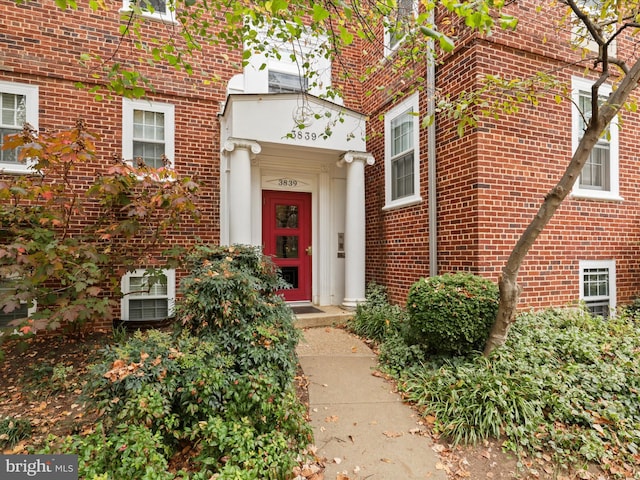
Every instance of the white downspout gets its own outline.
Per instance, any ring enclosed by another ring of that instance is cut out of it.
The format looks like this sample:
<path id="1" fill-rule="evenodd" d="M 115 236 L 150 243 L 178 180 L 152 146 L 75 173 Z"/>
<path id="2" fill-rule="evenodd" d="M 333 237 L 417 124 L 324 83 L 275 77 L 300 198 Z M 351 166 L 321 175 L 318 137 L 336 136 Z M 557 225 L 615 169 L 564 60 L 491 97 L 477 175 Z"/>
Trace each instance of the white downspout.
<path id="1" fill-rule="evenodd" d="M 437 205 L 436 156 L 436 117 L 435 119 L 436 107 L 435 95 L 436 89 L 436 78 L 434 52 L 434 39 L 429 39 L 430 46 L 427 50 L 427 72 L 426 76 L 427 86 L 427 114 L 432 120 L 427 128 L 428 182 L 428 203 L 429 225 L 429 272 L 430 276 L 436 276 L 438 272 L 437 243 L 438 239 Z M 433 25 L 435 23 L 434 12 L 431 9 L 429 22 Z"/>

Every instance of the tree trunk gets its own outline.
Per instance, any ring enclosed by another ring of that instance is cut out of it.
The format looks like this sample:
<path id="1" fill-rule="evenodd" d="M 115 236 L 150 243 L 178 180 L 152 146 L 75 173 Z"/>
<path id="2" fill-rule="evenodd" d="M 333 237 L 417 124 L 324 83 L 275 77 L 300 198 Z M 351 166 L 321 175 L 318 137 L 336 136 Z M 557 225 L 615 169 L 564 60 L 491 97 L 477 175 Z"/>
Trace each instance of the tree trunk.
<path id="1" fill-rule="evenodd" d="M 616 115 L 631 93 L 637 86 L 640 79 L 640 61 L 637 61 L 627 73 L 606 102 L 599 109 L 593 111 L 591 120 L 563 176 L 556 186 L 549 192 L 537 213 L 520 238 L 511 253 L 499 279 L 500 301 L 496 318 L 483 352 L 484 356 L 489 356 L 492 351 L 505 343 L 510 326 L 514 323 L 516 317 L 517 305 L 521 290 L 517 282 L 519 270 L 529 250 L 543 229 L 547 225 L 562 202 L 572 189 L 592 151 L 605 129 Z M 597 87 L 591 94 L 597 98 Z M 602 81 L 608 75 L 604 71 Z"/>

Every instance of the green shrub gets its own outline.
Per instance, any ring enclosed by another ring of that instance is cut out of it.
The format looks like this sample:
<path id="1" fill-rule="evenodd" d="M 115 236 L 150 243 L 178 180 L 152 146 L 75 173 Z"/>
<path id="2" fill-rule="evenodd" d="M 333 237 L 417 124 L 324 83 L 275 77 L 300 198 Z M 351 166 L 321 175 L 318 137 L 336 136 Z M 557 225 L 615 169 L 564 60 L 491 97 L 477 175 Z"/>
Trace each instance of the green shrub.
<path id="1" fill-rule="evenodd" d="M 101 480 L 116 480 L 125 479 L 148 480 L 172 480 L 176 478 L 175 474 L 168 471 L 168 460 L 170 453 L 163 443 L 160 435 L 152 433 L 148 428 L 142 425 L 130 425 L 124 424 L 112 430 L 105 429 L 101 423 L 97 423 L 95 431 L 85 436 L 70 436 L 61 440 L 51 436 L 47 442 L 47 446 L 39 453 L 48 454 L 71 454 L 78 455 L 78 472 L 79 478 Z"/>
<path id="2" fill-rule="evenodd" d="M 420 345 L 408 345 L 403 335 L 397 334 L 386 337 L 380 346 L 379 361 L 383 365 L 384 369 L 392 372 L 399 373 L 405 370 L 418 367 L 425 362 L 427 358 L 427 354 Z"/>
<path id="3" fill-rule="evenodd" d="M 274 373 L 279 386 L 283 389 L 293 379 L 297 365 L 295 349 L 301 334 L 295 327 L 295 320 L 292 311 L 275 291 L 285 286 L 274 264 L 255 247 L 233 246 L 229 247 L 202 247 L 190 257 L 191 274 L 182 281 L 183 298 L 177 309 L 183 325 L 191 332 L 216 344 L 228 355 L 235 360 L 234 370 L 240 374 L 247 372 Z"/>
<path id="4" fill-rule="evenodd" d="M 222 411 L 224 392 L 230 388 L 229 370 L 234 363 L 232 359 L 221 351 L 218 345 L 194 336 L 185 331 L 178 336 L 154 330 L 137 332 L 124 344 L 105 348 L 103 360 L 95 365 L 85 387 L 91 401 L 104 412 L 105 425 L 110 428 L 121 423 L 145 425 L 155 433 L 161 433 L 167 442 L 184 437 L 185 427 Z"/>
<path id="5" fill-rule="evenodd" d="M 383 341 L 386 337 L 394 335 L 399 332 L 406 317 L 404 311 L 398 306 L 389 304 L 385 287 L 372 282 L 367 286 L 366 297 L 366 302 L 357 305 L 354 317 L 349 321 L 348 326 L 355 334 L 379 342 Z"/>
<path id="6" fill-rule="evenodd" d="M 297 365 L 295 350 L 299 336 L 291 310 L 275 292 L 281 285 L 276 268 L 255 249 L 247 247 L 203 247 L 191 257 L 192 274 L 183 280 L 184 302 L 177 307 L 184 328 L 173 333 L 156 331 L 138 332 L 118 345 L 104 349 L 103 360 L 94 366 L 86 387 L 89 399 L 104 412 L 102 436 L 109 442 L 120 443 L 125 432 L 122 428 L 136 428 L 140 435 L 140 442 L 130 438 L 127 449 L 132 455 L 111 457 L 92 450 L 101 448 L 91 435 L 85 439 L 76 438 L 71 442 L 88 443 L 83 458 L 101 465 L 105 460 L 118 463 L 105 471 L 113 478 L 166 478 L 154 470 L 144 474 L 135 469 L 144 462 L 144 451 L 161 456 L 158 465 L 165 465 L 186 446 L 191 447 L 190 467 L 194 479 L 224 478 L 255 479 L 264 478 L 287 479 L 298 455 L 311 441 L 311 432 L 305 417 L 305 410 L 298 400 L 293 382 Z M 84 465 L 88 473 L 100 472 L 100 468 Z M 125 475 L 126 471 L 136 472 L 134 476 Z"/>
<path id="7" fill-rule="evenodd" d="M 488 360 L 481 356 L 432 359 L 412 368 L 392 370 L 399 380 L 398 385 L 408 399 L 419 405 L 425 414 L 434 417 L 436 430 L 454 441 L 473 442 L 490 437 L 500 439 L 504 447 L 515 452 L 524 452 L 531 457 L 544 450 L 558 465 L 583 469 L 588 462 L 594 462 L 606 471 L 631 477 L 630 466 L 636 465 L 640 446 L 640 363 L 637 356 L 640 351 L 640 333 L 634 319 L 621 315 L 607 320 L 592 317 L 587 311 L 567 309 L 521 314 L 513 326 L 506 344 L 493 352 Z"/>
<path id="8" fill-rule="evenodd" d="M 268 257 L 262 255 L 259 248 L 244 246 L 218 247 L 209 247 L 201 246 L 189 257 L 188 268 L 190 275 L 182 280 L 181 287 L 183 298 L 177 306 L 177 311 L 183 325 L 196 334 L 210 332 L 222 327 L 231 327 L 242 323 L 259 321 L 283 307 L 285 301 L 274 292 L 287 286 L 279 275 L 277 268 Z"/>
<path id="9" fill-rule="evenodd" d="M 12 447 L 22 440 L 31 437 L 32 425 L 28 419 L 7 417 L 0 419 L 0 450 Z"/>
<path id="10" fill-rule="evenodd" d="M 497 312 L 499 297 L 497 285 L 488 280 L 474 275 L 457 273 L 418 280 L 410 289 L 407 302 L 408 322 L 407 343 L 424 345 L 429 351 L 440 354 L 462 355 L 482 348 L 487 338 Z"/>

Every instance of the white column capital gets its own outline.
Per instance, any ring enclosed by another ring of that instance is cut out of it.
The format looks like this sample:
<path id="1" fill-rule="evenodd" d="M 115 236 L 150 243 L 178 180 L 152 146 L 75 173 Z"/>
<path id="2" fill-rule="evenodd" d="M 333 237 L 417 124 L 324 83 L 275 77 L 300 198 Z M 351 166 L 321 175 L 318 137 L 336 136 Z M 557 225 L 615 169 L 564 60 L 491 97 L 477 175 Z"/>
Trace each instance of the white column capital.
<path id="1" fill-rule="evenodd" d="M 252 155 L 258 155 L 261 151 L 261 145 L 255 141 L 251 140 L 229 137 L 224 143 L 222 148 L 222 152 L 232 152 L 237 149 L 245 149 L 249 151 Z"/>
<path id="2" fill-rule="evenodd" d="M 375 159 L 371 153 L 366 152 L 352 151 L 348 151 L 343 154 L 337 164 L 340 168 L 345 164 L 351 164 L 356 161 L 360 161 L 368 165 L 372 165 L 375 163 Z"/>

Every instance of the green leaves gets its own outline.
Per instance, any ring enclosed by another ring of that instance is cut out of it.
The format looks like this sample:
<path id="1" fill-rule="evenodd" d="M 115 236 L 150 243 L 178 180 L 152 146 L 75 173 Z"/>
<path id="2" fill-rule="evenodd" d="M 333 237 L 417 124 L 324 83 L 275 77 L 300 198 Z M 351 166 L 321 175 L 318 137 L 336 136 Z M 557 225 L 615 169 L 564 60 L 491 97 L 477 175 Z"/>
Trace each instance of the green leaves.
<path id="1" fill-rule="evenodd" d="M 0 277 L 12 276 L 13 280 L 0 291 L 0 309 L 15 308 L 17 302 L 38 305 L 33 319 L 44 319 L 48 325 L 79 325 L 99 319 L 113 317 L 122 273 L 119 269 L 135 268 L 146 264 L 146 255 L 154 250 L 158 258 L 165 243 L 165 236 L 187 218 L 196 220 L 199 216 L 192 198 L 198 188 L 196 183 L 188 177 L 179 177 L 169 169 L 136 168 L 118 159 L 110 167 L 98 166 L 94 144 L 98 136 L 87 130 L 81 121 L 74 128 L 56 133 L 41 132 L 37 135 L 28 127 L 20 134 L 14 135 L 5 143 L 13 148 L 20 147 L 20 159 L 29 159 L 37 175 L 12 176 L 0 184 L 0 229 L 4 232 L 0 242 Z M 92 184 L 79 183 L 71 179 L 79 169 L 86 167 L 97 172 Z M 175 250 L 165 255 L 166 261 L 179 264 L 182 252 Z M 95 213 L 87 216 L 87 209 Z"/>
<path id="2" fill-rule="evenodd" d="M 501 13 L 499 21 L 500 23 L 501 28 L 507 30 L 515 30 L 517 27 L 518 23 L 518 19 L 515 17 L 511 15 L 503 14 Z"/>
<path id="3" fill-rule="evenodd" d="M 441 48 L 446 52 L 452 52 L 455 47 L 453 40 L 441 32 L 425 26 L 421 26 L 420 31 L 425 35 L 438 41 Z"/>
<path id="4" fill-rule="evenodd" d="M 269 0 L 264 3 L 265 8 L 273 14 L 277 14 L 283 10 L 287 10 L 289 6 L 289 2 L 286 0 Z"/>
<path id="5" fill-rule="evenodd" d="M 407 338 L 408 344 L 420 344 L 433 353 L 454 354 L 465 354 L 481 348 L 486 340 L 496 315 L 498 304 L 498 288 L 494 283 L 482 277 L 460 273 L 458 274 L 448 274 L 420 280 L 410 288 L 407 300 L 408 323 Z"/>
<path id="6" fill-rule="evenodd" d="M 313 6 L 313 21 L 319 23 L 323 21 L 328 18 L 329 18 L 330 14 L 326 7 L 319 3 L 314 3 Z"/>
<path id="7" fill-rule="evenodd" d="M 542 450 L 558 465 L 563 465 L 569 474 L 589 461 L 621 477 L 632 475 L 638 452 L 640 366 L 637 357 L 640 340 L 635 313 L 619 312 L 618 316 L 607 320 L 591 317 L 588 312 L 575 309 L 564 309 L 522 314 L 512 327 L 508 342 L 487 359 L 479 355 L 457 358 L 430 358 L 411 349 L 397 337 L 388 338 L 381 347 L 381 359 L 389 362 L 390 371 L 398 377 L 398 384 L 406 397 L 424 409 L 424 413 L 434 419 L 434 429 L 454 442 L 473 443 L 489 438 L 505 438 L 504 447 L 524 457 L 537 457 Z"/>
<path id="8" fill-rule="evenodd" d="M 152 455 L 158 455 L 158 468 L 165 469 L 169 458 L 180 454 L 187 445 L 193 453 L 191 461 L 198 478 L 223 477 L 233 472 L 235 478 L 288 478 L 299 453 L 310 442 L 310 430 L 292 384 L 297 367 L 295 349 L 299 335 L 293 324 L 293 314 L 280 297 L 273 295 L 273 288 L 281 284 L 272 265 L 257 249 L 246 247 L 201 247 L 190 258 L 192 274 L 183 283 L 184 304 L 179 309 L 188 328 L 174 334 L 152 330 L 136 334 L 121 344 L 106 349 L 101 360 L 93 369 L 85 390 L 93 405 L 105 412 L 98 435 L 75 439 L 74 451 L 80 454 L 80 474 L 109 472 L 113 478 L 139 478 L 138 465 L 148 462 L 149 441 L 153 439 Z M 139 438 L 130 438 L 125 435 L 134 426 L 139 426 Z M 114 447 L 103 453 L 105 443 Z"/>

